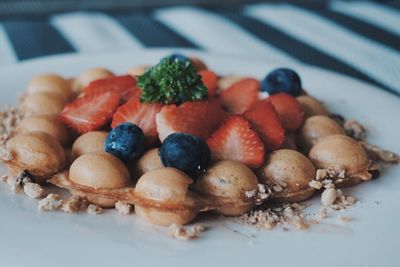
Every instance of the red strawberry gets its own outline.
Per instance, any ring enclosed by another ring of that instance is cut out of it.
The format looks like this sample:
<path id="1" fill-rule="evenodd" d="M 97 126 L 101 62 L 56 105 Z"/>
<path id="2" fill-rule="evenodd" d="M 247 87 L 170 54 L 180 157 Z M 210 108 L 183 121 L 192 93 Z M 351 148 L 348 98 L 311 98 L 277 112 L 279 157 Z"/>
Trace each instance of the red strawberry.
<path id="1" fill-rule="evenodd" d="M 268 99 L 274 107 L 277 113 L 282 125 L 285 130 L 290 131 L 294 131 L 298 129 L 303 123 L 304 119 L 304 113 L 298 101 L 292 96 L 288 94 L 284 93 L 272 94 Z"/>
<path id="2" fill-rule="evenodd" d="M 216 131 L 211 136 L 207 141 L 207 143 L 212 153 L 213 160 L 221 160 L 225 159 L 238 161 L 255 168 L 263 164 L 265 152 L 263 143 L 256 131 L 251 128 L 251 124 L 244 118 L 241 116 L 234 116 L 227 119 L 225 123 Z"/>
<path id="3" fill-rule="evenodd" d="M 87 94 L 98 93 L 106 91 L 114 91 L 120 95 L 123 102 L 127 102 L 129 99 L 130 91 L 132 91 L 135 86 L 136 88 L 136 80 L 130 75 L 126 75 L 122 76 L 116 76 L 103 79 L 96 80 L 92 82 L 84 89 L 83 94 L 85 95 Z"/>
<path id="4" fill-rule="evenodd" d="M 207 70 L 203 70 L 199 72 L 199 74 L 201 77 L 204 85 L 207 87 L 208 91 L 208 97 L 211 97 L 216 94 L 217 86 L 217 81 L 218 79 L 216 74 L 215 73 L 215 72 Z"/>
<path id="5" fill-rule="evenodd" d="M 125 104 L 119 107 L 115 113 L 113 117 L 112 126 L 113 128 L 122 123 L 126 122 L 130 122 L 136 125 L 141 128 L 148 140 L 149 144 L 158 139 L 158 137 L 155 118 L 156 114 L 160 111 L 164 104 L 146 104 L 140 102 L 140 94 L 136 92 L 136 95 Z"/>
<path id="6" fill-rule="evenodd" d="M 163 107 L 160 113 L 159 112 L 156 116 L 157 129 L 161 142 L 169 135 L 175 132 L 189 133 L 205 140 L 217 129 L 225 118 L 226 114 L 218 102 L 214 100 L 204 100 L 200 101 L 186 102 L 179 106 L 173 105 L 168 105 Z"/>
<path id="7" fill-rule="evenodd" d="M 285 132 L 280 123 L 278 116 L 271 103 L 266 100 L 263 100 L 258 102 L 248 111 L 244 114 L 245 118 L 249 120 L 252 124 L 255 130 L 259 133 L 261 138 L 264 142 L 266 151 L 272 151 L 280 148 L 283 143 L 285 139 Z"/>
<path id="8" fill-rule="evenodd" d="M 79 98 L 66 105 L 60 115 L 61 120 L 67 125 L 76 131 L 81 134 L 86 132 L 100 129 L 109 122 L 118 106 L 120 101 L 120 96 L 116 92 L 106 91 L 105 92 L 89 94 Z"/>
<path id="9" fill-rule="evenodd" d="M 230 113 L 237 114 L 242 114 L 248 110 L 258 101 L 259 87 L 259 81 L 252 78 L 246 78 L 235 83 L 225 90 L 221 92 L 220 97 L 223 105 Z"/>

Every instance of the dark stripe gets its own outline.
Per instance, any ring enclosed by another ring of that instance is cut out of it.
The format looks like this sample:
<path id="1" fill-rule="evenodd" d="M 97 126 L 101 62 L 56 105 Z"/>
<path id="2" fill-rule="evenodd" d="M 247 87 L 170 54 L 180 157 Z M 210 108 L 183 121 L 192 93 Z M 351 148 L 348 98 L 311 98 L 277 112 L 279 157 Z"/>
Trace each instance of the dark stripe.
<path id="1" fill-rule="evenodd" d="M 137 38 L 144 44 L 149 47 L 161 47 L 159 46 L 168 47 L 177 47 L 197 48 L 197 46 L 193 43 L 178 34 L 160 22 L 149 16 L 140 14 L 134 14 L 130 15 L 123 15 L 115 16 L 116 20 L 120 22 L 129 32 Z"/>
<path id="2" fill-rule="evenodd" d="M 6 21 L 2 23 L 9 38 L 16 52 L 18 59 L 22 60 L 42 56 L 64 53 L 75 51 L 73 47 L 69 44 L 59 32 L 48 23 L 43 21 L 32 21 L 21 20 L 17 21 Z"/>
<path id="3" fill-rule="evenodd" d="M 338 24 L 339 24 L 348 29 L 375 41 L 381 43 L 398 51 L 400 51 L 400 37 L 397 36 L 374 25 L 364 21 L 336 12 L 324 9 L 310 8 L 302 4 L 301 8 L 308 10 L 328 19 L 333 21 Z"/>
<path id="4" fill-rule="evenodd" d="M 400 93 L 397 92 L 364 74 L 341 61 L 299 40 L 294 38 L 289 35 L 270 25 L 265 24 L 257 20 L 247 16 L 235 14 L 220 13 L 225 17 L 236 23 L 247 31 L 269 44 L 281 50 L 299 60 L 305 63 L 335 71 L 372 83 L 381 87 L 390 92 L 400 96 Z"/>

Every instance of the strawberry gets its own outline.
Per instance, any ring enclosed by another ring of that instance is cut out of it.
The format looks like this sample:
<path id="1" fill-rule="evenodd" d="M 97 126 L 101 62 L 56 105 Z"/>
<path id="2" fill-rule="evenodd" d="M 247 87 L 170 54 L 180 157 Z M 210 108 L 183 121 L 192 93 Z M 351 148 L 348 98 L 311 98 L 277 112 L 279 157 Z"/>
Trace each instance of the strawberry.
<path id="1" fill-rule="evenodd" d="M 85 95 L 93 93 L 98 93 L 106 91 L 113 91 L 119 94 L 121 97 L 122 102 L 126 103 L 129 99 L 130 93 L 136 85 L 136 80 L 130 75 L 125 75 L 123 76 L 116 76 L 103 79 L 96 80 L 92 82 L 83 90 L 83 94 Z"/>
<path id="2" fill-rule="evenodd" d="M 189 133 L 205 140 L 217 129 L 225 118 L 226 114 L 218 102 L 214 100 L 200 100 L 202 101 L 185 102 L 179 106 L 173 105 L 168 105 L 163 107 L 160 113 L 159 112 L 156 116 L 157 129 L 161 142 L 169 135 L 176 132 Z"/>
<path id="3" fill-rule="evenodd" d="M 230 113 L 237 114 L 242 114 L 248 110 L 258 101 L 259 87 L 259 81 L 252 78 L 247 78 L 239 81 L 235 83 L 225 90 L 221 92 L 220 96 L 223 107 L 227 109 Z"/>
<path id="4" fill-rule="evenodd" d="M 208 91 L 208 97 L 211 97 L 215 95 L 216 94 L 217 86 L 217 81 L 218 79 L 216 74 L 215 73 L 215 72 L 207 70 L 203 70 L 199 72 L 199 74 L 201 77 L 203 84 L 207 87 Z"/>
<path id="5" fill-rule="evenodd" d="M 113 128 L 122 123 L 126 122 L 130 122 L 136 125 L 141 128 L 147 139 L 148 144 L 152 144 L 158 137 L 155 118 L 156 114 L 160 111 L 164 104 L 149 104 L 140 102 L 140 89 L 127 103 L 119 107 L 113 116 L 112 125 Z"/>
<path id="6" fill-rule="evenodd" d="M 242 116 L 232 116 L 226 120 L 224 124 L 217 130 L 215 131 L 207 141 L 207 143 L 212 153 L 213 160 L 221 160 L 225 159 L 238 161 L 250 167 L 256 168 L 263 164 L 265 152 L 263 143 L 256 131 L 253 130 L 250 123 Z"/>
<path id="7" fill-rule="evenodd" d="M 109 122 L 118 106 L 120 101 L 120 96 L 116 92 L 108 91 L 104 91 L 104 92 L 88 94 L 75 100 L 72 102 L 66 105 L 60 115 L 62 122 L 81 134 L 86 132 L 100 129 Z"/>
<path id="8" fill-rule="evenodd" d="M 292 96 L 286 93 L 280 93 L 271 95 L 268 99 L 274 107 L 277 113 L 283 127 L 287 131 L 294 131 L 298 129 L 303 124 L 304 118 L 304 113 L 298 101 Z"/>
<path id="9" fill-rule="evenodd" d="M 249 120 L 252 124 L 254 128 L 259 134 L 261 138 L 264 142 L 266 151 L 273 151 L 281 147 L 285 139 L 285 132 L 280 122 L 277 114 L 274 108 L 271 103 L 266 100 L 261 100 L 256 103 L 251 109 L 244 114 L 244 117 Z"/>

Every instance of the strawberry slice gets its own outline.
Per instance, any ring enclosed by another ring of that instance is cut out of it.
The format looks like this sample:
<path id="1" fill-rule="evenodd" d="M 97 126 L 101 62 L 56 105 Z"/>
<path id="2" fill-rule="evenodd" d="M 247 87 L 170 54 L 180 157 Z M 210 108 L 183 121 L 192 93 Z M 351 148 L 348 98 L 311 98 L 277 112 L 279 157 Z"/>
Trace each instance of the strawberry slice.
<path id="1" fill-rule="evenodd" d="M 103 91 L 105 92 L 88 94 L 75 100 L 72 102 L 66 105 L 60 115 L 62 122 L 81 134 L 91 131 L 100 129 L 106 125 L 109 122 L 118 106 L 120 101 L 120 96 L 116 92 L 110 91 Z"/>
<path id="2" fill-rule="evenodd" d="M 223 107 L 227 109 L 230 113 L 237 114 L 242 114 L 248 110 L 258 101 L 259 87 L 259 83 L 256 79 L 250 78 L 246 78 L 235 83 L 221 93 L 220 96 Z"/>
<path id="3" fill-rule="evenodd" d="M 252 124 L 254 128 L 259 134 L 261 138 L 264 142 L 266 151 L 273 151 L 281 147 L 285 139 L 285 132 L 280 122 L 277 114 L 274 108 L 271 103 L 266 100 L 261 100 L 254 105 L 251 109 L 244 114 L 244 117 L 249 120 Z"/>
<path id="4" fill-rule="evenodd" d="M 203 70 L 199 72 L 199 74 L 201 77 L 203 84 L 207 87 L 208 91 L 208 97 L 211 97 L 215 95 L 217 90 L 217 81 L 218 79 L 216 74 L 215 73 L 215 72 L 207 70 Z"/>
<path id="5" fill-rule="evenodd" d="M 217 129 L 226 117 L 226 114 L 223 110 L 218 101 L 212 100 L 204 100 L 200 101 L 186 102 L 179 106 L 173 105 L 168 105 L 163 107 L 160 113 L 159 112 L 156 116 L 157 129 L 161 142 L 169 135 L 176 132 L 186 133 L 194 135 L 205 140 Z"/>
<path id="6" fill-rule="evenodd" d="M 115 76 L 102 79 L 96 80 L 90 83 L 83 91 L 84 95 L 95 93 L 100 93 L 106 91 L 113 91 L 117 93 L 121 96 L 121 101 L 125 103 L 128 101 L 132 91 L 135 86 L 136 88 L 136 80 L 130 75 L 124 75 L 122 76 Z"/>
<path id="7" fill-rule="evenodd" d="M 113 128 L 122 123 L 126 122 L 130 122 L 136 125 L 141 128 L 147 139 L 149 145 L 153 144 L 158 138 L 155 119 L 156 115 L 160 111 L 164 104 L 149 104 L 140 102 L 140 90 L 138 90 L 127 103 L 119 107 L 113 116 L 112 125 Z"/>
<path id="8" fill-rule="evenodd" d="M 304 113 L 298 101 L 292 96 L 288 94 L 284 93 L 272 94 L 268 99 L 274 107 L 277 113 L 283 127 L 287 131 L 294 131 L 301 127 L 304 121 Z"/>
<path id="9" fill-rule="evenodd" d="M 221 160 L 225 159 L 238 161 L 243 163 L 250 167 L 256 168 L 263 164 L 265 152 L 263 143 L 256 131 L 253 130 L 250 123 L 246 119 L 241 116 L 234 116 L 227 119 L 223 125 L 216 131 L 215 131 L 207 141 L 207 143 L 212 153 L 213 160 Z"/>

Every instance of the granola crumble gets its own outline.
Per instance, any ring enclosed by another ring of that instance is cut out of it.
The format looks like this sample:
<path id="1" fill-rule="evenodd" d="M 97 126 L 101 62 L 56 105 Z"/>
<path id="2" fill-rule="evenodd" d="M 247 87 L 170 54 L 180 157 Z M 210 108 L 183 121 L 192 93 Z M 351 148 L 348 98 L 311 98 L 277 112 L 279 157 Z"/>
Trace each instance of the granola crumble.
<path id="1" fill-rule="evenodd" d="M 126 215 L 130 214 L 132 209 L 132 205 L 125 203 L 121 201 L 117 201 L 115 205 L 116 210 L 117 208 L 118 213 L 122 215 Z"/>
<path id="2" fill-rule="evenodd" d="M 261 229 L 272 229 L 277 226 L 280 225 L 287 227 L 288 226 L 292 226 L 298 229 L 307 229 L 312 222 L 305 219 L 305 214 L 304 216 L 303 211 L 307 206 L 296 203 L 292 204 L 284 204 L 280 206 L 275 207 L 271 207 L 264 210 L 254 210 L 241 216 L 240 217 L 241 222 L 250 225 L 254 226 Z"/>
<path id="3" fill-rule="evenodd" d="M 4 109 L 0 111 L 0 143 L 3 143 L 10 138 L 11 135 L 24 116 L 22 112 L 18 109 L 14 107 L 5 107 Z"/>
<path id="4" fill-rule="evenodd" d="M 68 213 L 76 213 L 87 208 L 88 204 L 86 199 L 80 196 L 74 195 L 70 197 L 71 198 L 61 200 L 61 210 Z"/>
<path id="5" fill-rule="evenodd" d="M 25 194 L 29 197 L 34 199 L 38 199 L 43 198 L 45 194 L 45 190 L 38 184 L 30 182 L 28 182 L 24 184 L 23 189 Z"/>
<path id="6" fill-rule="evenodd" d="M 323 206 L 328 207 L 332 205 L 336 200 L 337 195 L 336 194 L 336 189 L 332 188 L 326 188 L 321 195 L 321 202 Z"/>
<path id="7" fill-rule="evenodd" d="M 102 208 L 94 204 L 90 204 L 87 208 L 87 213 L 91 214 L 92 215 L 97 215 L 102 213 L 103 212 Z"/>
<path id="8" fill-rule="evenodd" d="M 8 176 L 4 174 L 5 175 L 1 175 L 0 177 L 0 181 L 2 182 L 6 182 L 8 178 Z"/>
<path id="9" fill-rule="evenodd" d="M 6 148 L 4 143 L 0 144 L 0 160 L 5 161 L 3 162 L 7 162 L 13 159 L 12 151 Z"/>
<path id="10" fill-rule="evenodd" d="M 393 152 L 386 150 L 382 149 L 379 147 L 362 141 L 360 143 L 366 151 L 370 158 L 377 161 L 381 161 L 387 163 L 391 163 L 395 164 L 400 162 L 400 156 Z"/>
<path id="11" fill-rule="evenodd" d="M 17 177 L 9 176 L 6 181 L 9 186 L 11 191 L 14 193 L 18 193 L 22 192 L 23 188 L 21 183 L 18 179 Z"/>
<path id="12" fill-rule="evenodd" d="M 357 140 L 361 140 L 365 139 L 367 132 L 365 127 L 357 121 L 355 120 L 348 120 L 344 122 L 343 127 L 347 135 Z"/>
<path id="13" fill-rule="evenodd" d="M 58 194 L 50 193 L 43 199 L 38 202 L 38 209 L 41 211 L 51 211 L 58 210 L 61 206 L 61 202 Z"/>
<path id="14" fill-rule="evenodd" d="M 309 185 L 310 187 L 318 190 L 322 188 L 323 185 L 322 184 L 320 181 L 313 180 L 309 182 Z"/>
<path id="15" fill-rule="evenodd" d="M 260 205 L 268 199 L 271 195 L 272 191 L 264 184 L 258 184 L 256 189 L 254 189 L 250 191 L 246 191 L 245 193 L 246 197 L 253 200 L 256 205 Z"/>
<path id="16" fill-rule="evenodd" d="M 196 223 L 196 224 L 188 226 L 184 226 L 176 224 L 173 224 L 169 226 L 168 231 L 168 235 L 174 238 L 182 240 L 188 240 L 198 238 L 199 236 L 206 228 L 205 224 L 200 223 Z"/>

